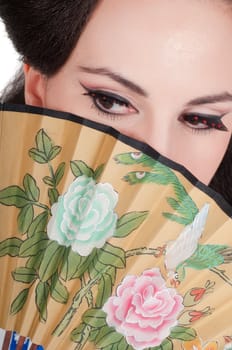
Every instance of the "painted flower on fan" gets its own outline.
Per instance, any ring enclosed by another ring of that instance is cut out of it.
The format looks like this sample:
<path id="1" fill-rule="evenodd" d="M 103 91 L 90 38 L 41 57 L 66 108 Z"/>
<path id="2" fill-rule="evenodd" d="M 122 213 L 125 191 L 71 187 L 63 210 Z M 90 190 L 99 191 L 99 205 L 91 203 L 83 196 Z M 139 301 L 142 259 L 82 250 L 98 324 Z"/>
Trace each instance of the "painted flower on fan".
<path id="1" fill-rule="evenodd" d="M 51 209 L 52 215 L 47 228 L 48 237 L 52 240 L 57 241 L 60 245 L 71 246 L 73 251 L 78 253 L 82 256 L 88 256 L 94 248 L 101 248 L 105 243 L 107 239 L 113 236 L 116 227 L 117 219 L 117 215 L 114 210 L 118 200 L 118 195 L 109 183 L 96 183 L 92 178 L 82 175 L 75 180 L 69 187 L 67 192 L 64 195 L 59 197 L 58 202 L 53 205 Z"/>
<path id="2" fill-rule="evenodd" d="M 199 337 L 196 337 L 194 340 L 190 341 L 183 341 L 182 344 L 182 349 L 185 350 L 217 350 L 219 349 L 219 345 L 216 341 L 212 341 L 204 343 L 202 341 Z"/>
<path id="3" fill-rule="evenodd" d="M 109 298 L 103 308 L 107 315 L 106 321 L 109 326 L 115 328 L 118 333 L 123 334 L 129 344 L 136 350 L 141 350 L 146 348 L 159 346 L 170 334 L 172 328 L 178 324 L 177 317 L 183 309 L 183 300 L 182 296 L 178 295 L 174 288 L 168 288 L 157 267 L 149 270 L 144 271 L 141 276 L 128 275 L 117 288 L 116 295 Z"/>

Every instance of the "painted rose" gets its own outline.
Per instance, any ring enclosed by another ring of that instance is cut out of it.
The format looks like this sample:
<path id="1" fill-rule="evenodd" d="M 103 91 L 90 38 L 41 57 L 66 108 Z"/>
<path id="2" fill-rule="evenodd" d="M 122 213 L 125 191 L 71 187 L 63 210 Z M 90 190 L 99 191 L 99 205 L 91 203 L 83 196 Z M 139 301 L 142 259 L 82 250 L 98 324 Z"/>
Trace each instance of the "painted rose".
<path id="1" fill-rule="evenodd" d="M 118 200 L 118 195 L 109 183 L 96 183 L 92 178 L 82 175 L 75 180 L 69 187 L 67 192 L 62 196 L 59 197 L 58 202 L 51 207 L 52 216 L 48 224 L 47 231 L 49 238 L 56 241 L 60 244 L 66 246 L 71 246 L 73 251 L 77 252 L 82 256 L 86 256 L 90 254 L 94 248 L 101 248 L 105 243 L 107 239 L 113 236 L 117 221 L 117 215 L 114 210 Z"/>
<path id="2" fill-rule="evenodd" d="M 123 334 L 129 344 L 136 350 L 141 350 L 146 348 L 158 346 L 162 343 L 164 339 L 170 335 L 171 328 L 177 325 L 177 317 L 183 309 L 183 298 L 177 294 L 176 290 L 172 288 L 167 288 L 158 268 L 144 271 L 142 275 L 138 277 L 133 275 L 127 276 L 117 288 L 116 295 L 109 298 L 103 308 L 107 315 L 107 323 L 110 327 L 114 327 L 118 333 Z"/>

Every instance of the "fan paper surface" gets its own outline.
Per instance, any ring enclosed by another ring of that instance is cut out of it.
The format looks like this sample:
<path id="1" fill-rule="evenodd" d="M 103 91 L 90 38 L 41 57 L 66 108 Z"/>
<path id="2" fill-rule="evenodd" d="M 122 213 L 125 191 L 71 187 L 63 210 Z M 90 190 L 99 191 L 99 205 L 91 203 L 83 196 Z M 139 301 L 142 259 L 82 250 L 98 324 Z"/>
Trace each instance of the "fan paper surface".
<path id="1" fill-rule="evenodd" d="M 148 146 L 124 136 L 104 126 L 64 113 L 27 107 L 1 106 L 0 114 L 1 139 L 0 144 L 1 182 L 0 191 L 0 274 L 1 278 L 0 301 L 0 349 L 94 349 L 111 350 L 154 349 L 158 350 L 185 349 L 232 349 L 232 239 L 231 208 L 215 193 L 200 183 L 182 167 L 162 157 Z"/>

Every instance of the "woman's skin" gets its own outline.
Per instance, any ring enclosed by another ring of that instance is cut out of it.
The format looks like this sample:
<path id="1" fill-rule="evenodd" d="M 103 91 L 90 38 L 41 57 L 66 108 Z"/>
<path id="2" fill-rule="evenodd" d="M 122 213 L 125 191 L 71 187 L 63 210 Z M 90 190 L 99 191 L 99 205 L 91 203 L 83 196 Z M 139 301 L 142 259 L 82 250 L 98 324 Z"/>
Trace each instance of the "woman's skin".
<path id="1" fill-rule="evenodd" d="M 102 0 L 94 13 L 76 46 L 65 65 L 53 77 L 46 77 L 31 67 L 25 66 L 26 85 L 25 89 L 26 103 L 70 112 L 111 126 L 125 134 L 146 142 L 162 154 L 183 165 L 204 183 L 208 184 L 220 163 L 227 147 L 231 135 L 232 123 L 232 10 L 226 2 L 214 0 Z"/>

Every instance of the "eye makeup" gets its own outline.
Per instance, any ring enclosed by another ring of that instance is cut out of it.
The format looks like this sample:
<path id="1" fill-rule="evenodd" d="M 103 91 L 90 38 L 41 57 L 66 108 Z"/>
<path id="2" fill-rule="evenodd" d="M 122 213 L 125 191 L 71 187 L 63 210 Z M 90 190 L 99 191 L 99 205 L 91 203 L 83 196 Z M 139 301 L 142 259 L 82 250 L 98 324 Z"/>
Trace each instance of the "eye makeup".
<path id="1" fill-rule="evenodd" d="M 106 91 L 93 89 L 90 89 L 81 84 L 82 86 L 86 91 L 83 95 L 88 97 L 92 100 L 93 104 L 93 105 L 97 110 L 98 112 L 111 117 L 124 116 L 126 116 L 132 114 L 137 113 L 137 109 L 133 107 L 128 100 L 114 93 Z"/>
<path id="2" fill-rule="evenodd" d="M 222 119 L 223 115 L 221 116 L 197 113 L 185 113 L 180 117 L 180 121 L 185 122 L 189 124 L 194 128 L 205 129 L 214 129 L 222 131 L 228 131 L 227 127 L 223 124 Z"/>
<path id="3" fill-rule="evenodd" d="M 104 101 L 113 101 L 118 102 L 116 103 L 120 105 L 124 105 L 129 106 L 130 105 L 129 101 L 128 101 L 120 96 L 117 95 L 113 93 L 105 92 L 107 91 L 95 90 L 90 90 L 89 88 L 88 92 L 87 92 L 82 95 L 92 96 L 90 97 L 96 98 L 100 98 Z"/>
<path id="4" fill-rule="evenodd" d="M 88 96 L 92 100 L 93 104 L 92 106 L 96 109 L 98 113 L 101 113 L 110 118 L 114 120 L 116 118 L 130 115 L 130 114 L 139 112 L 131 104 L 128 100 L 112 92 L 105 91 L 100 89 L 91 89 L 81 84 L 81 86 L 85 89 L 84 96 Z M 225 114 L 221 115 L 213 115 L 205 113 L 189 112 L 185 112 L 177 119 L 193 131 L 209 131 L 213 129 L 221 131 L 228 131 L 227 127 L 226 127 L 222 121 L 222 119 Z"/>

